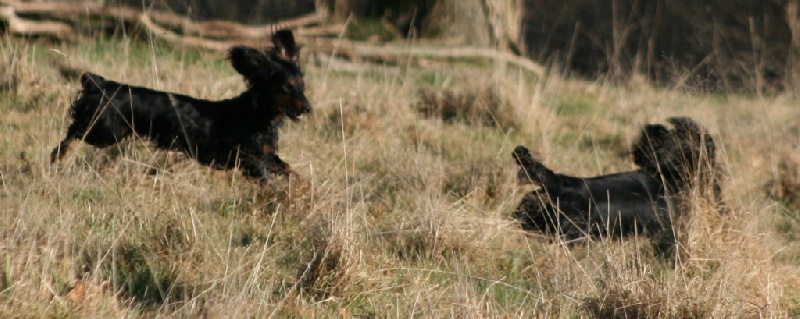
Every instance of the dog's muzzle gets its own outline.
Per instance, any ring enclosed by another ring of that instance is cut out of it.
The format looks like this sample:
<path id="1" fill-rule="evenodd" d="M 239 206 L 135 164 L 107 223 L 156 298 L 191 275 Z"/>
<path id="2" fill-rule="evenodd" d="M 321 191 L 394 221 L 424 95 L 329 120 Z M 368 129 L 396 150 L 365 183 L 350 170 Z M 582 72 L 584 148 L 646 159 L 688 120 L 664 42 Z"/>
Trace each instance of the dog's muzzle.
<path id="1" fill-rule="evenodd" d="M 291 111 L 287 116 L 294 121 L 299 120 L 303 114 L 310 113 L 312 109 L 309 102 L 305 98 L 301 98 L 296 100 L 296 108 Z"/>

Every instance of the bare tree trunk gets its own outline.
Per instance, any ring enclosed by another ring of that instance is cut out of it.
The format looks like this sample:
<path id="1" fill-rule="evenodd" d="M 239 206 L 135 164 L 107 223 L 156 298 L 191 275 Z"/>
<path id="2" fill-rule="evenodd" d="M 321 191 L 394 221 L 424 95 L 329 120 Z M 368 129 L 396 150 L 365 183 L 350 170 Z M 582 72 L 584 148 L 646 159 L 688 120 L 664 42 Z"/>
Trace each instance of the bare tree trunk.
<path id="1" fill-rule="evenodd" d="M 489 28 L 499 48 L 521 54 L 526 55 L 524 45 L 522 45 L 522 36 L 521 32 L 522 20 L 522 15 L 524 11 L 524 5 L 522 0 L 482 0 L 488 19 Z"/>
<path id="2" fill-rule="evenodd" d="M 324 14 L 325 16 L 329 16 L 331 12 L 331 9 L 327 0 L 316 0 L 314 1 L 315 5 L 315 11 L 319 14 Z"/>
<path id="3" fill-rule="evenodd" d="M 800 1 L 794 1 L 786 4 L 786 18 L 788 23 L 792 38 L 786 65 L 786 73 L 785 86 L 788 92 L 800 85 L 800 57 Z"/>
<path id="4" fill-rule="evenodd" d="M 333 18 L 339 21 L 345 21 L 350 14 L 352 10 L 352 0 L 335 0 L 333 11 Z"/>

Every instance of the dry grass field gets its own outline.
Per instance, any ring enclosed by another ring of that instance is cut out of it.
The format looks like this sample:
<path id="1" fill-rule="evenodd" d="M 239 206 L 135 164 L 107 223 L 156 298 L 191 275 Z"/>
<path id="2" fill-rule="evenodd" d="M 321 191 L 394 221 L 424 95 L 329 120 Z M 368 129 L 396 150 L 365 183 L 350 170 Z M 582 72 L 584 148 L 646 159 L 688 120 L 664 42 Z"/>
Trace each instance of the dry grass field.
<path id="1" fill-rule="evenodd" d="M 690 87 L 663 90 L 635 80 L 622 85 L 536 76 L 508 67 L 483 63 L 432 64 L 428 67 L 391 68 L 352 73 L 306 63 L 307 93 L 315 112 L 282 128 L 280 155 L 306 180 L 280 180 L 262 188 L 235 171 L 214 171 L 182 155 L 157 150 L 135 138 L 103 150 L 81 145 L 58 165 L 49 165 L 49 154 L 68 126 L 67 108 L 79 88 L 77 82 L 59 77 L 54 61 L 128 83 L 210 99 L 233 97 L 245 87 L 222 54 L 154 43 L 98 39 L 63 45 L 4 38 L 0 42 L 0 251 L 0 317 L 111 318 L 196 317 L 217 318 L 315 317 L 320 318 L 387 317 L 532 318 L 783 318 L 800 316 L 800 217 L 797 202 L 800 102 L 792 93 L 766 97 L 697 92 Z M 674 263 L 655 256 L 646 238 L 588 242 L 572 246 L 521 230 L 510 215 L 529 186 L 517 186 L 511 150 L 520 143 L 527 146 L 550 167 L 559 172 L 588 176 L 633 169 L 629 148 L 644 123 L 662 122 L 674 115 L 690 116 L 710 131 L 718 143 L 726 210 L 698 199 L 680 231 L 681 253 Z"/>

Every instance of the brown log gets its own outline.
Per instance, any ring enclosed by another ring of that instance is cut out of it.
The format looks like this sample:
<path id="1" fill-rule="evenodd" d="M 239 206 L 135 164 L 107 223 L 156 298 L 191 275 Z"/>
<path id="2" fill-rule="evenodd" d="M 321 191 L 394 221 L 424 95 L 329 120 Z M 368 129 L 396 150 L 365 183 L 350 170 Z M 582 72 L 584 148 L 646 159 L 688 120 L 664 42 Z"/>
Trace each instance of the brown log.
<path id="1" fill-rule="evenodd" d="M 9 6 L 0 7 L 0 20 L 6 21 L 10 33 L 25 35 L 39 35 L 52 36 L 60 38 L 67 38 L 72 36 L 73 30 L 71 26 L 64 23 L 52 21 L 33 21 L 24 19 L 17 16 L 13 7 Z"/>
<path id="2" fill-rule="evenodd" d="M 130 23 L 138 23 L 154 36 L 168 42 L 199 47 L 212 50 L 226 50 L 235 45 L 245 45 L 257 47 L 271 46 L 269 38 L 276 28 L 296 28 L 295 33 L 298 37 L 298 42 L 304 45 L 307 51 L 327 53 L 333 56 L 348 56 L 351 61 L 358 62 L 377 59 L 399 61 L 410 58 L 476 58 L 493 60 L 513 65 L 537 74 L 545 74 L 544 67 L 526 58 L 488 48 L 434 46 L 430 45 L 414 46 L 406 44 L 387 44 L 383 45 L 339 39 L 314 38 L 320 35 L 328 36 L 339 33 L 345 26 L 341 24 L 308 28 L 301 27 L 318 23 L 324 19 L 325 15 L 320 13 L 313 14 L 273 24 L 256 26 L 247 26 L 232 22 L 222 21 L 195 22 L 171 13 L 156 11 L 143 12 L 135 9 L 122 7 L 78 6 L 59 3 L 25 3 L 7 0 L 0 0 L 0 3 L 9 4 L 0 10 L 0 17 L 8 22 L 10 30 L 15 33 L 50 34 L 62 37 L 70 35 L 73 29 L 68 25 L 60 22 L 37 22 L 24 20 L 16 16 L 15 12 L 57 16 L 68 20 L 83 15 L 124 20 Z M 184 34 L 178 34 L 175 29 L 181 30 Z"/>
<path id="3" fill-rule="evenodd" d="M 346 40 L 316 39 L 308 39 L 303 43 L 308 50 L 331 53 L 335 50 L 340 54 L 350 55 L 355 60 L 367 57 L 395 59 L 405 57 L 453 58 L 478 58 L 498 61 L 510 64 L 540 75 L 545 73 L 544 67 L 526 58 L 493 49 L 476 47 L 452 47 L 430 46 L 412 46 L 400 44 L 377 45 Z"/>
<path id="4" fill-rule="evenodd" d="M 226 50 L 237 45 L 244 45 L 256 47 L 261 47 L 270 45 L 268 41 L 263 42 L 239 40 L 223 41 L 211 40 L 199 37 L 187 36 L 182 36 L 175 33 L 156 24 L 150 19 L 149 15 L 142 15 L 140 20 L 142 24 L 152 35 L 169 42 L 180 44 L 190 45 L 213 50 Z"/>
<path id="5" fill-rule="evenodd" d="M 325 17 L 320 14 L 314 13 L 308 15 L 271 24 L 255 26 L 250 26 L 228 21 L 219 21 L 193 22 L 187 19 L 181 19 L 180 25 L 173 22 L 164 20 L 164 14 L 152 16 L 160 23 L 168 22 L 173 26 L 182 28 L 185 33 L 202 37 L 208 37 L 223 38 L 236 37 L 254 39 L 268 39 L 274 31 L 280 28 L 291 29 L 299 28 L 305 26 L 320 23 Z"/>
<path id="6" fill-rule="evenodd" d="M 310 37 L 328 37 L 337 35 L 345 28 L 345 24 L 340 23 L 338 24 L 333 24 L 324 26 L 310 27 L 304 27 L 294 30 L 295 35 Z"/>
<path id="7" fill-rule="evenodd" d="M 400 75 L 403 71 L 398 67 L 383 66 L 367 63 L 359 63 L 335 57 L 327 54 L 322 53 L 316 56 L 318 65 L 327 69 L 343 72 L 359 73 L 362 72 L 375 72 L 396 75 Z"/>
<path id="8" fill-rule="evenodd" d="M 226 50 L 233 46 L 239 45 L 243 45 L 255 47 L 267 47 L 272 45 L 267 36 L 259 40 L 255 39 L 239 39 L 235 38 L 232 40 L 218 40 L 201 37 L 180 35 L 155 23 L 148 13 L 141 16 L 140 21 L 143 27 L 156 37 L 172 43 L 194 46 L 212 50 Z M 320 33 L 320 29 L 299 29 L 294 33 L 300 37 L 307 33 L 303 31 L 309 30 L 309 34 Z M 299 38 L 297 42 L 304 43 L 308 41 L 302 38 Z M 331 30 L 323 30 L 322 31 L 328 32 Z M 336 27 L 341 28 L 341 26 Z"/>
<path id="9" fill-rule="evenodd" d="M 173 28 L 178 29 L 187 34 L 203 37 L 228 38 L 233 37 L 255 39 L 267 39 L 277 28 L 284 28 L 293 29 L 322 22 L 325 18 L 325 13 L 315 13 L 271 24 L 250 26 L 228 21 L 216 21 L 194 22 L 187 18 L 167 12 L 151 10 L 146 12 L 151 21 Z M 143 11 L 126 7 L 106 7 L 98 5 L 83 5 L 79 6 L 62 3 L 34 3 L 3 0 L 2 2 L 11 5 L 16 12 L 23 14 L 37 14 L 58 16 L 64 19 L 73 19 L 77 16 L 86 15 L 93 17 L 114 18 L 133 23 L 140 22 Z"/>

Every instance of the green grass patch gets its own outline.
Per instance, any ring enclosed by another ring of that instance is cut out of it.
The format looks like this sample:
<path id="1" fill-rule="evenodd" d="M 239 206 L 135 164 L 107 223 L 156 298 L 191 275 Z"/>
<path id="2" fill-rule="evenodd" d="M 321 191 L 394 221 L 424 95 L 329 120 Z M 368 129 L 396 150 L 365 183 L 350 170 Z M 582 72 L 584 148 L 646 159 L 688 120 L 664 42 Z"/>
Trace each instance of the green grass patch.
<path id="1" fill-rule="evenodd" d="M 563 96 L 561 97 L 556 97 L 551 103 L 556 113 L 561 116 L 565 116 L 586 115 L 591 113 L 594 109 L 593 103 L 588 100 L 587 98 L 579 96 Z"/>
<path id="2" fill-rule="evenodd" d="M 395 39 L 396 35 L 385 28 L 379 19 L 365 18 L 359 18 L 358 20 L 349 24 L 346 32 L 348 38 L 359 41 L 364 41 L 372 39 L 383 41 L 391 41 Z"/>

